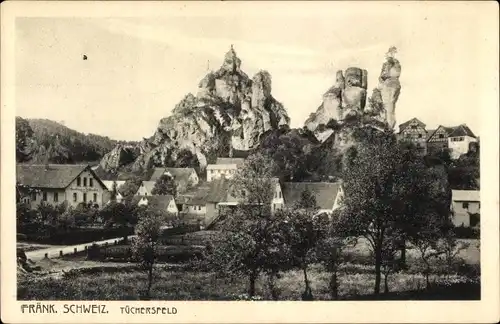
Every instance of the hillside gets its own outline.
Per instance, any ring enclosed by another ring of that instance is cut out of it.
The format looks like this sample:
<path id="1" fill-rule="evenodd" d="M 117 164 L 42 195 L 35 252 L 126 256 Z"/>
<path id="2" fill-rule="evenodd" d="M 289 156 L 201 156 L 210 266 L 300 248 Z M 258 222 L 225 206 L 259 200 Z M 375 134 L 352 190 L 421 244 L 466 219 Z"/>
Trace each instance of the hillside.
<path id="1" fill-rule="evenodd" d="M 113 149 L 119 142 L 111 139 L 107 137 L 93 134 L 84 134 L 69 128 L 57 122 L 46 119 L 25 119 L 20 117 L 16 117 L 16 159 L 18 162 L 37 163 L 93 163 L 97 162 L 107 153 Z"/>

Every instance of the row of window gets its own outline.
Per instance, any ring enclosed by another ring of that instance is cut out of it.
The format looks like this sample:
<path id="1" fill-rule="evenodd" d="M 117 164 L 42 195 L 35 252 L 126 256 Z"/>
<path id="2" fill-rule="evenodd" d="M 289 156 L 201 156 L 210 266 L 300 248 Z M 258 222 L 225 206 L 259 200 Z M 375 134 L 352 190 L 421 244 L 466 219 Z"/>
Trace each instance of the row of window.
<path id="1" fill-rule="evenodd" d="M 217 169 L 213 170 L 208 170 L 207 169 L 208 173 L 213 174 L 211 173 L 215 174 L 217 173 L 219 174 L 223 173 L 234 174 L 236 173 L 236 170 L 230 169 L 232 170 L 220 169 Z"/>
<path id="2" fill-rule="evenodd" d="M 450 141 L 455 142 L 464 141 L 464 137 L 455 137 L 450 139 L 452 140 Z"/>
<path id="3" fill-rule="evenodd" d="M 54 192 L 53 195 L 53 202 L 59 202 L 59 194 L 56 192 Z M 47 193 L 48 192 L 43 192 L 42 195 L 42 201 L 46 202 L 48 200 Z M 77 202 L 78 200 L 78 195 L 77 193 L 73 193 L 73 202 Z M 83 193 L 83 202 L 87 202 L 87 193 Z M 97 202 L 97 193 L 93 193 L 93 202 Z M 38 200 L 37 199 L 36 193 L 33 193 L 32 196 L 32 200 L 34 201 Z"/>
<path id="4" fill-rule="evenodd" d="M 80 177 L 78 177 L 77 180 L 77 186 L 82 186 L 82 178 Z M 83 187 L 87 187 L 87 178 L 85 177 L 83 177 L 83 183 Z M 89 187 L 93 187 L 93 180 L 95 179 L 91 178 L 88 178 L 89 182 Z"/>
<path id="5" fill-rule="evenodd" d="M 469 202 L 462 202 L 462 208 L 464 209 L 468 209 L 469 207 Z M 480 208 L 480 203 L 476 203 L 478 204 L 478 208 Z"/>

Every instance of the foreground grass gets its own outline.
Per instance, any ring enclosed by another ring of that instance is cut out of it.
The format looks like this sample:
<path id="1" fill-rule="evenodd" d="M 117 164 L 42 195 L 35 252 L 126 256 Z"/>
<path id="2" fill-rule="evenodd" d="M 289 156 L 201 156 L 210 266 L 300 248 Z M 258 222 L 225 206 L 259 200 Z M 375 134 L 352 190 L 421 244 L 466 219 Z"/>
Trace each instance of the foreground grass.
<path id="1" fill-rule="evenodd" d="M 108 269 L 85 271 L 66 275 L 59 279 L 51 277 L 38 279 L 32 277 L 20 278 L 18 282 L 18 299 L 23 300 L 140 300 L 147 285 L 146 274 L 134 268 L 116 268 L 112 272 Z M 225 277 L 219 277 L 212 273 L 175 269 L 157 268 L 151 294 L 153 300 L 238 300 L 246 292 L 247 282 L 245 278 L 229 279 Z M 479 284 L 459 275 L 445 276 L 432 275 L 432 279 L 441 291 L 424 293 L 425 279 L 421 274 L 399 273 L 391 276 L 389 282 L 390 293 L 386 299 L 441 299 L 473 299 L 479 299 Z M 374 275 L 369 267 L 356 265 L 348 265 L 340 275 L 339 299 L 373 299 Z M 302 273 L 298 271 L 288 271 L 277 282 L 281 300 L 300 300 L 304 287 Z M 316 300 L 330 300 L 328 288 L 329 274 L 317 266 L 313 266 L 309 273 L 314 296 Z M 257 283 L 257 294 L 267 301 L 271 299 L 262 277 Z"/>

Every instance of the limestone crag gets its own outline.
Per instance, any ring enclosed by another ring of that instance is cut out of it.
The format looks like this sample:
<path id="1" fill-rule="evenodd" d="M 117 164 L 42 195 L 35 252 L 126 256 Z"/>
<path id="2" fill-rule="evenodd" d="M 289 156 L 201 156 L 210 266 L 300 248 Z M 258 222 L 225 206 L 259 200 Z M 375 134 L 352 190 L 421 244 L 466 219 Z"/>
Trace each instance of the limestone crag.
<path id="1" fill-rule="evenodd" d="M 232 46 L 225 56 L 221 67 L 216 71 L 209 72 L 199 83 L 196 95 L 188 94 L 178 103 L 172 111 L 172 115 L 161 120 L 155 133 L 151 138 L 143 140 L 140 144 L 140 153 L 132 164 L 132 169 L 136 171 L 158 166 L 166 166 L 174 160 L 180 150 L 187 149 L 197 156 L 202 168 L 218 156 L 229 156 L 233 149 L 242 150 L 249 150 L 254 148 L 258 145 L 260 136 L 265 132 L 289 124 L 289 118 L 285 109 L 271 94 L 271 75 L 265 71 L 260 71 L 251 79 L 241 69 L 241 62 Z M 112 163 L 104 164 L 109 168 Z M 121 163 L 117 161 L 114 165 Z"/>
<path id="2" fill-rule="evenodd" d="M 141 154 L 141 146 L 134 146 L 130 145 L 118 144 L 113 149 L 113 150 L 108 153 L 101 159 L 100 164 L 101 168 L 108 171 L 112 170 L 116 170 L 120 167 L 124 165 L 128 164 L 135 160 L 138 155 Z"/>
<path id="3" fill-rule="evenodd" d="M 322 103 L 316 111 L 306 120 L 305 125 L 308 129 L 312 131 L 319 140 L 323 142 L 335 132 L 329 125 L 333 119 L 339 125 L 348 124 L 350 120 L 355 119 L 372 124 L 372 126 L 381 129 L 386 127 L 393 128 L 395 123 L 395 107 L 401 88 L 399 81 L 399 77 L 401 73 L 401 66 L 398 60 L 394 58 L 395 48 L 391 48 L 386 56 L 386 60 L 383 64 L 379 79 L 379 84 L 373 91 L 372 95 L 367 101 L 367 84 L 368 71 L 355 67 L 350 67 L 343 71 L 337 71 L 335 84 L 324 93 Z M 340 133 L 337 137 L 341 140 L 347 137 Z"/>

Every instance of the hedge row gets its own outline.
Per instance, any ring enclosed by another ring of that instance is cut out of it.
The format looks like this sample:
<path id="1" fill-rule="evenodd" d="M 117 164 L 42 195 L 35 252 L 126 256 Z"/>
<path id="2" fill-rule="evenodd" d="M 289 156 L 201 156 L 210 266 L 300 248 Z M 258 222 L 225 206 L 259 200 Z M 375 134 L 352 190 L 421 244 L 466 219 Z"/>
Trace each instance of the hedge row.
<path id="1" fill-rule="evenodd" d="M 120 262 L 135 262 L 139 261 L 134 257 L 131 245 L 120 245 L 116 246 L 102 247 L 94 246 L 89 249 L 87 256 L 89 260 L 109 261 Z M 203 251 L 203 247 L 179 246 L 159 246 L 157 250 L 157 261 L 162 262 L 179 262 L 188 261 L 202 256 Z"/>
<path id="2" fill-rule="evenodd" d="M 461 227 L 455 227 L 455 234 L 457 238 L 468 239 L 479 239 L 480 237 L 480 230 L 479 228 L 475 228 L 467 227 L 459 226 Z"/>
<path id="3" fill-rule="evenodd" d="M 17 235 L 25 240 L 38 243 L 60 245 L 65 245 L 80 244 L 95 241 L 127 236 L 134 234 L 134 227 L 104 228 L 68 228 L 66 231 L 59 228 L 48 226 L 41 226 L 38 232 L 33 232 L 28 229 Z"/>

